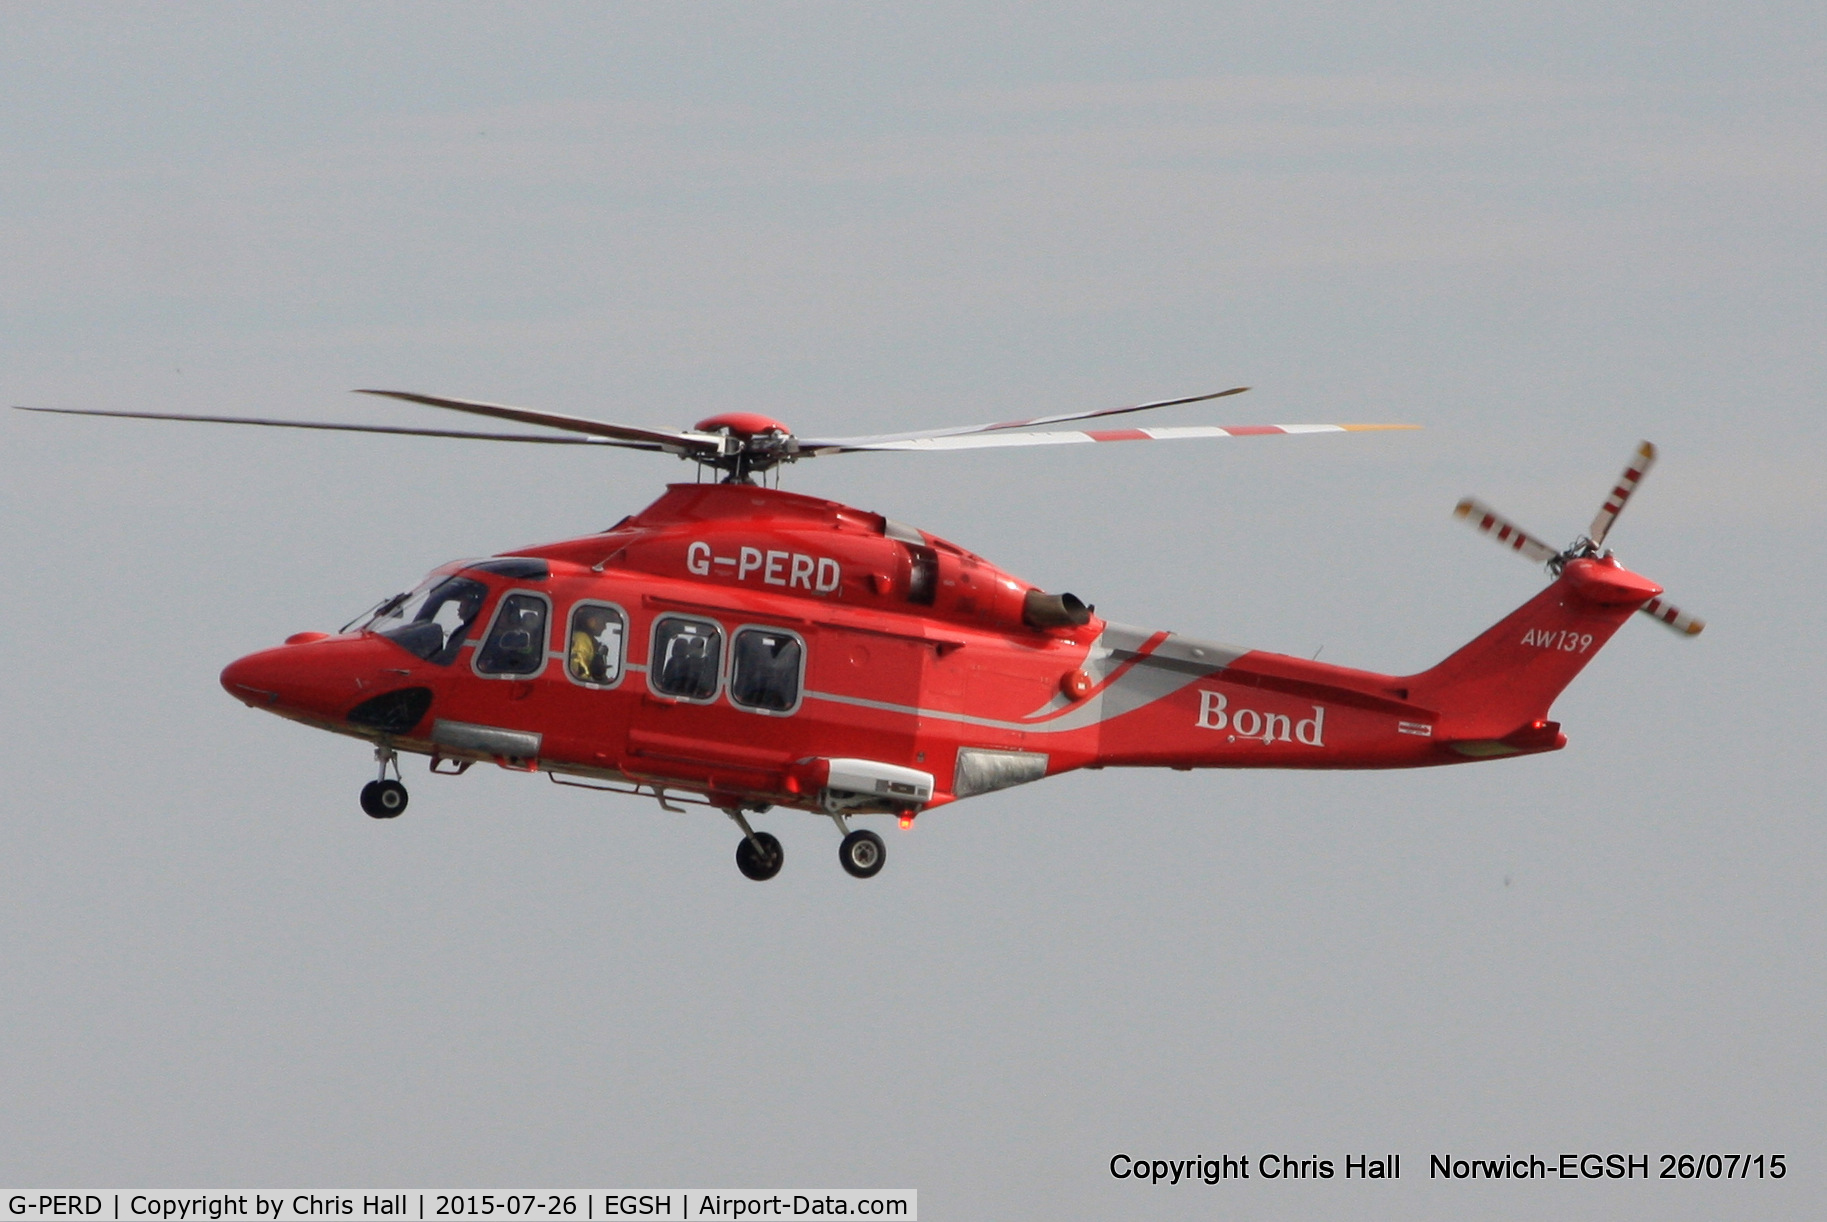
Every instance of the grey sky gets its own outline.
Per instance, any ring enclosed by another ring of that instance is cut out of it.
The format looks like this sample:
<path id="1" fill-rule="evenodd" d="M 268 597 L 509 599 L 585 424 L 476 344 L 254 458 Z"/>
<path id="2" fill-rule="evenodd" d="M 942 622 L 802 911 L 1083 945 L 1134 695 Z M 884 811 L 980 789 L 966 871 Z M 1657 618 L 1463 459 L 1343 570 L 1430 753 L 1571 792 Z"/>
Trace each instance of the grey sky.
<path id="1" fill-rule="evenodd" d="M 891 837 L 888 868 L 866 885 L 840 873 L 828 824 L 775 815 L 788 866 L 765 886 L 738 877 L 728 822 L 491 772 L 447 782 L 408 764 L 412 811 L 374 825 L 354 802 L 372 768 L 360 746 L 249 712 L 215 686 L 223 663 L 303 628 L 330 628 L 444 560 L 587 532 L 638 508 L 687 468 L 657 457 L 21 416 L 0 421 L 7 631 L 0 878 L 0 1182 L 187 1185 L 869 1185 L 919 1187 L 927 1217 L 1801 1217 L 1823 1194 L 1822 650 L 1824 61 L 1820 8 L 1798 5 L 936 7 L 12 7 L 0 19 L 0 361 L 7 403 L 421 423 L 431 412 L 347 396 L 353 386 L 397 386 L 667 426 L 742 407 L 813 433 L 868 432 L 1103 406 L 1250 383 L 1250 396 L 1163 413 L 1160 423 L 1412 420 L 1422 433 L 825 460 L 786 471 L 784 485 L 914 521 L 1118 619 L 1393 672 L 1423 668 L 1531 594 L 1540 578 L 1449 519 L 1456 498 L 1474 492 L 1555 542 L 1579 531 L 1640 436 L 1664 452 L 1611 542 L 1712 627 L 1694 642 L 1633 622 L 1560 701 L 1566 752 L 1490 766 L 1390 775 L 1091 773 L 959 804 Z M 1425 1181 L 1426 1153 L 1786 1151 L 1793 1171 L 1779 1184 L 1444 1186 Z M 1405 1153 L 1402 1184 L 1138 1188 L 1109 1179 L 1110 1155 Z"/>

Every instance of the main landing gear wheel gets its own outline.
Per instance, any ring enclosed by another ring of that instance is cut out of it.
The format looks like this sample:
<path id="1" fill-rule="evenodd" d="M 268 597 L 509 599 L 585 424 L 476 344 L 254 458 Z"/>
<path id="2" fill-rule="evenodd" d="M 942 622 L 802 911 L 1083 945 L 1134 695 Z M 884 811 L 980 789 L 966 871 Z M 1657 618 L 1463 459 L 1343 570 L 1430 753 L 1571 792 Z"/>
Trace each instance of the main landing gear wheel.
<path id="1" fill-rule="evenodd" d="M 407 808 L 408 794 L 403 784 L 396 780 L 387 779 L 370 782 L 363 787 L 360 798 L 363 811 L 375 819 L 388 819 L 397 817 Z"/>
<path id="2" fill-rule="evenodd" d="M 840 863 L 847 872 L 856 878 L 869 878 L 880 872 L 885 862 L 885 845 L 880 836 L 869 830 L 857 830 L 847 834 L 839 846 Z"/>
<path id="3" fill-rule="evenodd" d="M 745 877 L 758 881 L 768 880 L 778 874 L 784 863 L 784 851 L 777 838 L 767 832 L 755 832 L 752 837 L 744 836 L 738 843 L 736 857 L 738 868 Z M 760 842 L 761 850 L 757 851 L 756 842 Z"/>

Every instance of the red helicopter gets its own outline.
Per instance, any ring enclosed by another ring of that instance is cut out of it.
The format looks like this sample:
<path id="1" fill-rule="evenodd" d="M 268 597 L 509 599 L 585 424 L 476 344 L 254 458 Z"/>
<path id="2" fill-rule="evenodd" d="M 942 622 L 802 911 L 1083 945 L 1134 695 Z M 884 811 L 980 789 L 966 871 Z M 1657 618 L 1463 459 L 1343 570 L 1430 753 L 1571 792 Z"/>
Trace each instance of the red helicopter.
<path id="1" fill-rule="evenodd" d="M 460 774 L 479 761 L 549 776 L 553 782 L 715 807 L 738 824 L 737 866 L 748 879 L 771 879 L 785 861 L 781 842 L 750 819 L 779 806 L 827 817 L 839 828 L 842 868 L 865 879 L 885 864 L 883 838 L 849 823 L 857 815 L 892 814 L 906 827 L 923 810 L 1080 768 L 1401 768 L 1461 763 L 1553 751 L 1567 743 L 1549 705 L 1633 612 L 1642 611 L 1690 636 L 1704 625 L 1662 600 L 1660 586 L 1626 569 L 1601 545 L 1656 452 L 1643 442 L 1585 534 L 1556 550 L 1470 499 L 1456 513 L 1551 573 L 1547 588 L 1432 669 L 1406 676 L 1385 675 L 1108 622 L 1071 593 L 1048 594 L 948 541 L 883 516 L 758 483 L 785 463 L 843 453 L 1347 432 L 1403 425 L 1309 425 L 1048 430 L 1042 427 L 1236 395 L 1235 390 L 1037 419 L 869 437 L 803 438 L 760 414 L 719 414 L 686 431 L 647 429 L 502 405 L 393 391 L 362 392 L 558 430 L 556 434 L 511 434 L 158 413 L 27 409 L 72 414 L 629 448 L 678 454 L 721 476 L 721 482 L 673 485 L 649 507 L 598 534 L 445 565 L 334 633 L 305 632 L 228 665 L 220 683 L 248 706 L 373 743 L 379 774 L 360 794 L 366 813 L 387 820 L 407 809 L 399 753 L 429 755 L 431 772 Z"/>

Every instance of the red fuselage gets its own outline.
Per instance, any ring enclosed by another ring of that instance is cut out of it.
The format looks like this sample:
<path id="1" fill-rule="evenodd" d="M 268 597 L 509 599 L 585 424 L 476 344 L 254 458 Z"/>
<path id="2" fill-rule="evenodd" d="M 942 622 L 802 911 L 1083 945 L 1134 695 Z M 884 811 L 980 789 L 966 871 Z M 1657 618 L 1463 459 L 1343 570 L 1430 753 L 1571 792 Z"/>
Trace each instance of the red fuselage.
<path id="1" fill-rule="evenodd" d="M 819 810 L 838 770 L 860 762 L 882 765 L 874 805 L 852 796 L 852 810 L 915 810 L 1077 768 L 1113 766 L 1355 768 L 1424 766 L 1555 749 L 1565 741 L 1546 716 L 1552 698 L 1657 586 L 1604 560 L 1576 560 L 1541 594 L 1436 668 L 1411 677 L 1381 675 L 1086 619 L 1035 614 L 1035 588 L 942 539 L 833 502 L 745 485 L 675 485 L 648 509 L 601 534 L 520 550 L 505 558 L 443 566 L 418 596 L 352 634 L 302 636 L 229 665 L 223 686 L 251 706 L 406 752 L 700 793 L 729 809 L 777 804 Z M 912 773 L 929 776 L 930 792 L 894 787 Z"/>

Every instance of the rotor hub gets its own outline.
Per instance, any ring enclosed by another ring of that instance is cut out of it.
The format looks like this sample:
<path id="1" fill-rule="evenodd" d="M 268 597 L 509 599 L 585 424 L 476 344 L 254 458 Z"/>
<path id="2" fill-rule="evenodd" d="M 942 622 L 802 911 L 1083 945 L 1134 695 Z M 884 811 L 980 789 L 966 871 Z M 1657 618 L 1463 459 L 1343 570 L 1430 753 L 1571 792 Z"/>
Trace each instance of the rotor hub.
<path id="1" fill-rule="evenodd" d="M 757 413 L 745 412 L 720 413 L 699 422 L 694 427 L 697 432 L 719 434 L 726 439 L 721 452 L 713 456 L 699 456 L 698 461 L 724 473 L 726 481 L 741 483 L 774 467 L 782 461 L 791 461 L 797 448 L 791 430 L 781 422 Z"/>
<path id="2" fill-rule="evenodd" d="M 743 412 L 731 412 L 715 415 L 699 422 L 694 426 L 695 430 L 708 433 L 720 432 L 746 440 L 753 437 L 771 433 L 791 436 L 791 430 L 781 422 L 757 413 Z"/>

